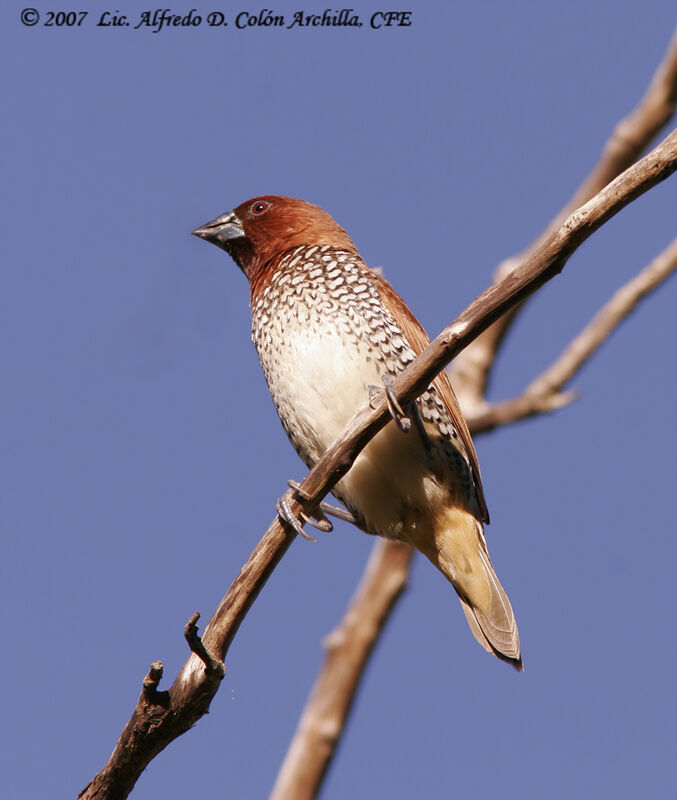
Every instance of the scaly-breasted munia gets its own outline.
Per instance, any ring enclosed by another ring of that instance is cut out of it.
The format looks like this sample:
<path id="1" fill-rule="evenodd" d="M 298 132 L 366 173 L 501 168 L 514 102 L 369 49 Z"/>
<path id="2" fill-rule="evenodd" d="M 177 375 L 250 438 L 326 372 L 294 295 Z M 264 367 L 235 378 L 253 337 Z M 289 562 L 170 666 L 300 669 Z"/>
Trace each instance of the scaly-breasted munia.
<path id="1" fill-rule="evenodd" d="M 372 391 L 405 368 L 429 343 L 428 336 L 404 302 L 378 272 L 367 267 L 346 231 L 319 207 L 300 200 L 277 196 L 262 196 L 250 200 L 193 232 L 229 252 L 249 280 L 252 315 L 252 335 L 276 409 L 292 443 L 307 466 L 313 466 Z M 519 636 L 512 608 L 491 564 L 482 527 L 489 520 L 474 446 L 446 373 L 442 371 L 416 403 L 416 422 L 407 433 L 390 421 L 360 453 L 349 471 L 332 492 L 349 509 L 357 525 L 367 532 L 409 543 L 425 555 L 455 587 L 473 634 L 485 649 L 521 669 Z"/>

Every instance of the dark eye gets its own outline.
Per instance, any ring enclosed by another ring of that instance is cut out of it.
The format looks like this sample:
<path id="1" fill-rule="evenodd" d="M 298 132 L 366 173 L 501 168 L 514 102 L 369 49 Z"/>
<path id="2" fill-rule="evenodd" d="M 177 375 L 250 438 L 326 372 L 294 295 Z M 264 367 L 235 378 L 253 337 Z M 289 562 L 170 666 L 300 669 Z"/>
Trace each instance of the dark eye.
<path id="1" fill-rule="evenodd" d="M 257 201 L 251 205 L 250 210 L 253 215 L 260 215 L 266 212 L 270 207 L 271 203 L 264 201 Z"/>

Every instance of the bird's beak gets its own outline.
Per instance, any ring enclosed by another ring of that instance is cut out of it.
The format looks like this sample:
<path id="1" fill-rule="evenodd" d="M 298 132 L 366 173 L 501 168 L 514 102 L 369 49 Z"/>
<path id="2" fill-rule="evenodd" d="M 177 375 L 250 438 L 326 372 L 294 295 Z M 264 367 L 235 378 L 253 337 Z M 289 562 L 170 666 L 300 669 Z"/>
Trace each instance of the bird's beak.
<path id="1" fill-rule="evenodd" d="M 234 212 L 230 211 L 198 228 L 192 231 L 192 234 L 212 243 L 219 247 L 227 250 L 231 240 L 244 237 L 245 233 L 241 222 Z"/>

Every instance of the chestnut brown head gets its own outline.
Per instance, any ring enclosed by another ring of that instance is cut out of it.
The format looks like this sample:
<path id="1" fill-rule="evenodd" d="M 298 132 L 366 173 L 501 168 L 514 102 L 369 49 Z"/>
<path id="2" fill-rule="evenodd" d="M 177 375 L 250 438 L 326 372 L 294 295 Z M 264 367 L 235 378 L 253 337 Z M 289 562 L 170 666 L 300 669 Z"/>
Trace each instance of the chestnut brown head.
<path id="1" fill-rule="evenodd" d="M 298 246 L 320 246 L 329 245 L 340 249 L 356 252 L 356 247 L 344 229 L 335 222 L 331 216 L 317 206 L 301 200 L 283 196 L 265 195 L 248 200 L 229 212 L 194 230 L 193 234 L 211 242 L 229 253 L 240 267 L 250 282 L 259 279 L 267 266 L 282 254 Z"/>

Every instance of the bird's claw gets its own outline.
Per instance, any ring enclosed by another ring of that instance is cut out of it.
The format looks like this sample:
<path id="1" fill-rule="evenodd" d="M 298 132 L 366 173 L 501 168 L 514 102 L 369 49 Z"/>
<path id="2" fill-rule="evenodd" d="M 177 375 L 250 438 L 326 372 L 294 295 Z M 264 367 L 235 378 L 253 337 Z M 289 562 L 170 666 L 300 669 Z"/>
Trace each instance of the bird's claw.
<path id="1" fill-rule="evenodd" d="M 326 518 L 322 512 L 318 512 L 314 518 L 301 511 L 304 521 L 321 532 L 330 533 L 334 530 L 333 525 L 330 520 Z"/>
<path id="2" fill-rule="evenodd" d="M 301 510 L 298 517 L 292 512 L 288 502 L 290 496 L 297 495 L 303 502 L 311 499 L 296 481 L 289 480 L 288 484 L 292 490 L 279 499 L 276 504 L 277 515 L 298 534 L 309 541 L 315 542 L 316 540 L 305 532 L 302 526 L 307 523 L 316 529 L 326 533 L 333 532 L 333 525 L 330 520 L 326 518 L 323 507 L 328 504 L 318 503 L 312 515 Z"/>
<path id="3" fill-rule="evenodd" d="M 286 493 L 276 501 L 276 510 L 279 518 L 290 527 L 299 535 L 311 542 L 316 542 L 316 539 L 310 536 L 304 531 L 301 523 L 291 510 L 288 503 L 288 498 L 291 493 Z M 307 522 L 305 513 L 303 516 Z"/>
<path id="4" fill-rule="evenodd" d="M 346 509 L 337 507 L 323 501 L 318 505 L 323 514 L 332 516 L 343 521 L 350 523 L 359 527 L 358 521 L 352 513 Z"/>
<path id="5" fill-rule="evenodd" d="M 294 492 L 300 499 L 307 502 L 311 499 L 310 495 L 303 489 L 301 484 L 293 479 L 288 479 L 287 484 Z"/>
<path id="6" fill-rule="evenodd" d="M 383 388 L 369 385 L 367 389 L 370 407 L 375 408 L 374 403 L 377 397 L 383 392 L 385 395 L 388 409 L 392 418 L 398 427 L 403 432 L 408 432 L 411 427 L 411 421 L 400 405 L 395 394 L 392 383 L 392 378 L 387 374 L 382 375 Z"/>
<path id="7" fill-rule="evenodd" d="M 333 532 L 333 524 L 326 518 L 323 507 L 327 504 L 320 502 L 313 510 L 313 514 L 308 514 L 303 511 L 301 513 L 302 519 L 316 529 L 328 533 Z M 298 482 L 289 479 L 288 484 L 293 490 L 294 494 L 298 495 L 303 501 L 308 501 L 312 498 L 303 490 Z"/>
<path id="8" fill-rule="evenodd" d="M 321 513 L 321 517 L 316 515 L 316 519 L 322 521 L 332 527 L 326 528 L 326 532 L 330 532 L 333 528 L 330 521 L 326 519 L 326 515 L 332 516 L 343 521 L 353 524 L 359 527 L 358 522 L 354 515 L 346 509 L 331 504 L 323 501 L 317 504 L 317 508 Z M 303 490 L 301 484 L 291 479 L 287 481 L 288 486 L 293 489 L 295 494 L 302 500 L 308 501 L 312 498 Z M 306 520 L 312 525 L 314 524 L 312 520 Z M 325 529 L 320 527 L 320 531 Z"/>
<path id="9" fill-rule="evenodd" d="M 426 430 L 420 415 L 418 406 L 416 402 L 414 402 L 409 406 L 410 414 L 410 418 L 413 419 L 415 426 L 421 438 L 424 447 L 429 454 L 432 449 L 432 444 Z"/>

